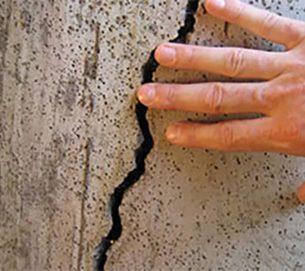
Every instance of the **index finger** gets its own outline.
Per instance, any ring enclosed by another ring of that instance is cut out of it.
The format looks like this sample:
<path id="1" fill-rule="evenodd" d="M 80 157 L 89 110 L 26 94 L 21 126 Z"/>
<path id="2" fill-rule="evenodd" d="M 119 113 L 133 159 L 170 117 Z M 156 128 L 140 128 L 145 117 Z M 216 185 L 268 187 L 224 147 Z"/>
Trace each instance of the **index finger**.
<path id="1" fill-rule="evenodd" d="M 305 23 L 300 21 L 288 18 L 282 17 L 273 13 L 255 7 L 237 0 L 206 0 L 205 5 L 207 11 L 214 16 L 247 29 L 267 39 L 284 45 L 288 48 L 293 48 L 305 37 Z"/>

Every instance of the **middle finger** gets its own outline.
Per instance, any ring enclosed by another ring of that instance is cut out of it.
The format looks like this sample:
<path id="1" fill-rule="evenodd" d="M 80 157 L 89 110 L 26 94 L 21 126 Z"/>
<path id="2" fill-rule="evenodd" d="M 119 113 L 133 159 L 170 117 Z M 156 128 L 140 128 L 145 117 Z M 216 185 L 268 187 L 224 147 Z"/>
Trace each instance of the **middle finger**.
<path id="1" fill-rule="evenodd" d="M 138 99 L 144 104 L 152 108 L 176 110 L 181 110 L 202 113 L 220 114 L 231 113 L 262 113 L 267 114 L 271 112 L 272 108 L 269 97 L 271 95 L 267 82 L 262 82 L 258 83 L 209 83 L 187 84 L 162 84 L 154 83 L 141 86 L 138 92 Z"/>
<path id="2" fill-rule="evenodd" d="M 156 49 L 155 56 L 157 61 L 162 65 L 171 68 L 202 71 L 220 74 L 225 76 L 234 77 L 254 79 L 272 79 L 282 73 L 286 65 L 285 54 L 277 52 L 270 52 L 238 48 L 224 48 L 206 47 L 190 45 L 172 44 L 163 44 Z"/>

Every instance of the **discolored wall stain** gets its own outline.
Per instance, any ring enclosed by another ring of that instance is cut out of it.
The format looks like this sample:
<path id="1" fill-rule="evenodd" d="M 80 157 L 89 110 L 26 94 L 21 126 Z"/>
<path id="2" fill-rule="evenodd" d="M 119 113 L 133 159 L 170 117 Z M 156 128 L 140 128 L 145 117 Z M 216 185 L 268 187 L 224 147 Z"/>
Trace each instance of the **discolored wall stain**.
<path id="1" fill-rule="evenodd" d="M 72 111 L 76 101 L 76 97 L 78 93 L 79 89 L 79 87 L 77 83 L 72 77 L 67 83 L 65 87 L 64 96 L 64 103 L 66 107 L 70 111 Z"/>
<path id="2" fill-rule="evenodd" d="M 0 255 L 0 270 L 92 270 L 92 260 L 94 249 L 111 225 L 108 209 L 109 195 L 134 165 L 134 151 L 141 140 L 134 113 L 135 91 L 141 81 L 141 67 L 155 46 L 174 37 L 183 20 L 186 1 L 131 1 L 127 0 L 117 1 L 10 1 L 0 0 Z M 305 180 L 305 163 L 303 158 L 267 153 L 228 153 L 180 148 L 169 144 L 163 136 L 166 125 L 173 120 L 196 119 L 214 121 L 215 117 L 181 112 L 149 111 L 149 122 L 155 142 L 154 148 L 148 158 L 146 172 L 137 185 L 127 192 L 120 209 L 124 228 L 121 239 L 112 246 L 105 270 L 278 270 L 305 270 L 305 209 L 296 202 L 293 192 Z M 207 15 L 201 7 L 196 17 L 196 31 L 190 36 L 189 43 L 201 45 L 236 46 L 269 50 L 283 50 L 280 46 L 270 43 L 230 24 L 225 34 L 223 23 Z M 251 3 L 290 17 L 304 19 L 304 1 L 279 1 L 266 0 Z M 170 71 L 159 67 L 155 80 L 182 82 L 224 80 L 217 75 Z"/>

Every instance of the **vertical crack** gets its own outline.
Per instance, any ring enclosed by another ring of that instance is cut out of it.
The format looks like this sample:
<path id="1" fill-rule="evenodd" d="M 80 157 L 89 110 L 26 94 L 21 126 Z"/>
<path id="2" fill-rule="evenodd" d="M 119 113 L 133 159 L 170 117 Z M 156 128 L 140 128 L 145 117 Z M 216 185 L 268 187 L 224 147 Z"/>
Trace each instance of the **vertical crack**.
<path id="1" fill-rule="evenodd" d="M 224 33 L 227 37 L 228 36 L 229 24 L 230 23 L 226 22 L 224 24 Z"/>
<path id="2" fill-rule="evenodd" d="M 0 15 L 0 21 L 1 25 L 0 30 L 0 61 L 0 105 L 2 104 L 4 87 L 3 83 L 4 79 L 5 66 L 6 56 L 7 46 L 8 48 L 9 30 L 10 22 L 12 14 L 12 4 L 10 3 L 6 11 L 6 15 L 4 10 L 4 15 L 2 18 Z"/>
<path id="3" fill-rule="evenodd" d="M 92 54 L 87 56 L 85 60 L 85 64 L 84 73 L 86 77 L 87 75 L 90 79 L 95 80 L 97 76 L 98 61 L 99 57 L 100 50 L 99 46 L 100 34 L 100 26 L 98 23 L 95 27 L 95 34 L 94 43 L 93 47 Z"/>
<path id="4" fill-rule="evenodd" d="M 99 245 L 97 246 L 94 258 L 94 270 L 99 271 L 104 271 L 104 267 L 107 260 L 107 253 L 113 243 L 120 238 L 122 231 L 121 216 L 120 218 L 119 208 L 122 202 L 125 192 L 136 183 L 145 172 L 145 161 L 154 144 L 152 136 L 149 129 L 149 125 L 146 116 L 148 108 L 139 102 L 137 102 L 135 110 L 137 121 L 143 136 L 143 141 L 139 147 L 135 151 L 135 161 L 136 165 L 134 169 L 130 171 L 121 183 L 116 187 L 111 195 L 109 204 L 112 223 L 111 229 L 107 235 L 103 237 Z M 178 43 L 186 43 L 188 34 L 194 31 L 195 19 L 195 14 L 199 5 L 199 0 L 188 0 L 186 7 L 185 17 L 183 26 L 178 31 L 177 37 L 169 41 L 171 42 Z M 153 75 L 159 65 L 154 56 L 155 48 L 151 53 L 149 59 L 144 65 L 142 71 L 142 84 L 153 82 Z"/>
<path id="5" fill-rule="evenodd" d="M 79 237 L 79 242 L 77 258 L 77 271 L 81 271 L 81 263 L 83 256 L 83 234 L 85 222 L 85 213 L 84 215 L 85 207 L 85 201 L 87 197 L 88 184 L 89 180 L 90 168 L 90 159 L 92 147 L 92 139 L 88 137 L 85 147 L 84 168 L 84 175 L 82 184 L 83 190 L 82 200 L 81 205 L 80 216 Z"/>

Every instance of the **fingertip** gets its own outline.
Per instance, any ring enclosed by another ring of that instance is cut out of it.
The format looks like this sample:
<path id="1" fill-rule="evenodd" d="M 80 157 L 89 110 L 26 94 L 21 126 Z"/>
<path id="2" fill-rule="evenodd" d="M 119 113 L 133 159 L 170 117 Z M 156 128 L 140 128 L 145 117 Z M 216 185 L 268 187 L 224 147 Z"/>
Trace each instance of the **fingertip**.
<path id="1" fill-rule="evenodd" d="M 228 0 L 206 0 L 205 2 L 205 6 L 206 10 L 210 13 L 212 13 L 222 10 L 226 7 L 226 1 Z"/>
<path id="2" fill-rule="evenodd" d="M 174 144 L 178 144 L 180 140 L 181 136 L 181 125 L 177 123 L 172 123 L 174 124 L 169 125 L 166 130 L 166 136 L 168 140 L 169 141 Z"/>
<path id="3" fill-rule="evenodd" d="M 176 60 L 176 54 L 177 56 L 176 49 L 172 44 L 168 43 L 164 43 L 164 44 L 159 45 L 156 50 L 154 55 L 157 61 L 162 65 L 166 65 L 170 66 L 175 64 Z"/>
<path id="4" fill-rule="evenodd" d="M 140 102 L 144 104 L 149 106 L 150 105 L 154 102 L 156 94 L 155 88 L 153 84 L 145 84 L 140 87 L 137 92 L 137 96 Z"/>
<path id="5" fill-rule="evenodd" d="M 296 193 L 296 195 L 300 203 L 305 204 L 305 182 L 303 185 L 299 187 Z"/>
<path id="6" fill-rule="evenodd" d="M 161 44 L 157 46 L 155 51 L 154 54 L 155 59 L 159 62 L 161 61 L 159 61 L 161 56 L 162 47 L 166 45 L 165 44 Z"/>

